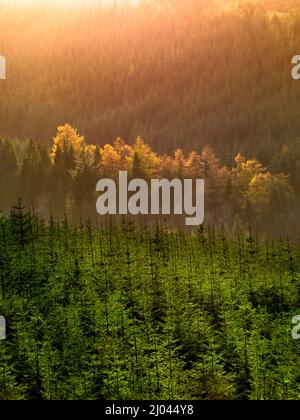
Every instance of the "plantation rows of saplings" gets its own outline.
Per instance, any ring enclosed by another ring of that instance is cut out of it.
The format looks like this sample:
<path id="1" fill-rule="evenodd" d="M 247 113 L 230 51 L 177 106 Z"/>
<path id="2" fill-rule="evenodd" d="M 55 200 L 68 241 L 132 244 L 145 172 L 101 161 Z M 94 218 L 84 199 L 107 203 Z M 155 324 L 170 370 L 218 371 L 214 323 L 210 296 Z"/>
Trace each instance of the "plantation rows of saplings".
<path id="1" fill-rule="evenodd" d="M 258 241 L 251 230 L 229 236 L 208 226 L 193 234 L 182 231 L 171 231 L 158 224 L 156 228 L 148 228 L 146 224 L 136 227 L 128 219 L 117 226 L 109 219 L 96 226 L 87 223 L 74 227 L 66 220 L 61 223 L 39 220 L 19 205 L 14 208 L 9 218 L 2 218 L 0 224 L 0 312 L 7 320 L 7 339 L 0 341 L 0 399 L 300 399 L 300 343 L 291 338 L 291 319 L 300 313 L 300 251 L 285 240 L 274 242 L 268 239 Z"/>

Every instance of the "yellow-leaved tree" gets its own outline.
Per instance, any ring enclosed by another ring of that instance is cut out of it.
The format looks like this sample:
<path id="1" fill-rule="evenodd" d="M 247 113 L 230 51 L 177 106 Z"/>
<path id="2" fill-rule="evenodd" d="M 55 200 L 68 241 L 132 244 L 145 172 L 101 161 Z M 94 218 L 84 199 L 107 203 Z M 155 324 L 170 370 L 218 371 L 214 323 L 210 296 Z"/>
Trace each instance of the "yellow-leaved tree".
<path id="1" fill-rule="evenodd" d="M 133 159 L 132 156 L 133 152 L 131 147 L 124 142 L 120 137 L 114 143 L 114 145 L 106 144 L 100 151 L 101 169 L 101 173 L 102 177 L 106 177 L 111 178 L 117 180 L 119 172 L 122 170 L 131 172 Z"/>
<path id="2" fill-rule="evenodd" d="M 69 124 L 65 124 L 57 128 L 57 134 L 53 139 L 53 143 L 50 157 L 52 164 L 52 175 L 50 188 L 53 190 L 53 203 L 54 201 L 57 214 L 64 214 L 64 212 L 74 206 L 71 192 L 73 188 L 74 180 L 77 176 L 78 168 L 82 166 L 82 160 L 87 158 L 86 153 L 90 152 L 85 143 L 85 138 L 78 133 L 76 129 Z"/>
<path id="3" fill-rule="evenodd" d="M 237 166 L 233 169 L 232 174 L 233 199 L 233 203 L 234 203 L 237 209 L 245 209 L 248 201 L 248 196 L 249 186 L 253 178 L 260 175 L 265 174 L 268 170 L 256 159 L 248 160 L 239 153 L 235 159 Z"/>
<path id="4" fill-rule="evenodd" d="M 141 137 L 138 137 L 135 142 L 133 147 L 132 168 L 132 176 L 135 178 L 151 179 L 159 177 L 159 172 L 161 163 L 161 159 L 156 153 L 152 151 L 149 145 L 145 143 Z"/>
<path id="5" fill-rule="evenodd" d="M 54 165 L 59 166 L 65 170 L 70 170 L 75 169 L 76 164 L 76 160 L 80 155 L 85 146 L 85 137 L 78 134 L 77 128 L 73 128 L 70 124 L 66 124 L 58 127 L 56 136 L 53 138 L 53 142 L 52 151 L 50 156 L 52 161 Z"/>
<path id="6" fill-rule="evenodd" d="M 287 212 L 294 200 L 294 191 L 290 184 L 288 176 L 281 174 L 272 174 L 269 172 L 254 175 L 249 185 L 248 194 L 248 199 L 256 214 L 264 214 L 269 212 L 277 215 L 285 212 L 287 215 Z"/>

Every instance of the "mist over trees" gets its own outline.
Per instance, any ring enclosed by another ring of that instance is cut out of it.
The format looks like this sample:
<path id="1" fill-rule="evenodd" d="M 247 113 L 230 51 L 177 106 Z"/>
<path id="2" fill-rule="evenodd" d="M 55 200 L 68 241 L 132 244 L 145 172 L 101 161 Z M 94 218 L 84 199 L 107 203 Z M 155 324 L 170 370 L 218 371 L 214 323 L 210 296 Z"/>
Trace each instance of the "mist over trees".
<path id="1" fill-rule="evenodd" d="M 195 0 L 173 1 L 142 1 L 136 8 L 125 4 L 112 7 L 94 6 L 82 8 L 17 7 L 0 6 L 1 53 L 7 57 L 8 78 L 1 83 L 0 108 L 1 209 L 6 213 L 19 196 L 31 208 L 44 215 L 51 213 L 60 218 L 66 213 L 75 219 L 95 216 L 95 185 L 100 176 L 116 178 L 119 170 L 127 170 L 131 177 L 179 177 L 206 178 L 206 214 L 209 222 L 231 225 L 253 223 L 258 229 L 294 234 L 300 205 L 300 121 L 298 109 L 300 84 L 291 79 L 291 59 L 300 44 L 299 20 L 300 10 L 296 1 L 290 1 L 288 10 L 285 2 L 250 2 L 227 1 L 206 2 Z M 58 128 L 53 144 L 48 143 Z"/>
<path id="2" fill-rule="evenodd" d="M 1 5 L 0 12 L 1 40 L 1 53 L 7 57 L 8 75 L 6 82 L 1 84 L 0 107 L 0 134 L 15 138 L 31 138 L 35 141 L 47 142 L 57 127 L 67 121 L 84 133 L 91 143 L 102 146 L 120 137 L 132 143 L 139 134 L 160 154 L 171 153 L 179 147 L 187 153 L 193 149 L 198 150 L 209 144 L 224 164 L 233 165 L 237 153 L 260 160 L 264 164 L 278 170 L 276 159 L 286 145 L 292 157 L 300 157 L 300 121 L 298 107 L 300 96 L 300 85 L 291 79 L 291 58 L 298 50 L 300 42 L 299 21 L 299 9 L 293 1 L 288 10 L 284 2 L 276 2 L 272 10 L 269 2 L 242 2 L 164 1 L 142 1 L 138 7 L 59 8 L 31 7 L 16 9 Z M 294 177 L 297 170 L 292 162 L 290 167 L 278 168 Z"/>
<path id="3" fill-rule="evenodd" d="M 144 0 L 135 8 L 125 4 L 113 7 L 17 7 L 0 1 L 0 51 L 7 59 L 7 80 L 0 82 L 0 314 L 6 322 L 6 340 L 0 340 L 0 400 L 177 400 L 299 400 L 299 343 L 292 339 L 291 322 L 299 312 L 300 290 L 299 214 L 300 210 L 300 126 L 299 110 L 300 84 L 291 79 L 291 57 L 300 52 L 300 6 L 298 0 L 266 0 L 245 2 L 221 0 Z M 96 211 L 96 183 L 101 178 L 117 179 L 121 170 L 128 171 L 128 178 L 205 179 L 205 224 L 194 229 L 182 228 L 178 217 L 99 217 Z"/>
<path id="4" fill-rule="evenodd" d="M 37 144 L 31 140 L 24 142 L 11 141 L 7 139 L 0 140 L 0 207 L 5 214 L 9 213 L 11 206 L 21 198 L 24 204 L 36 213 L 46 217 L 52 216 L 61 220 L 66 216 L 76 223 L 87 219 L 95 221 L 97 217 L 96 208 L 96 184 L 100 178 L 107 178 L 118 181 L 119 171 L 127 171 L 129 179 L 140 178 L 150 181 L 152 179 L 205 179 L 205 214 L 206 222 L 217 226 L 226 225 L 229 230 L 248 227 L 249 223 L 260 232 L 296 235 L 298 224 L 296 217 L 299 207 L 299 195 L 298 184 L 293 184 L 291 177 L 279 171 L 282 166 L 278 165 L 278 172 L 271 171 L 256 159 L 249 159 L 238 153 L 231 167 L 223 165 L 209 145 L 198 151 L 193 150 L 185 154 L 181 148 L 170 154 L 159 155 L 139 136 L 131 146 L 119 137 L 111 144 L 107 144 L 101 147 L 88 143 L 84 136 L 68 123 L 59 127 L 51 145 Z M 168 218 L 171 224 L 178 226 L 178 219 Z M 278 156 L 278 161 L 289 153 L 285 147 L 285 153 Z"/>

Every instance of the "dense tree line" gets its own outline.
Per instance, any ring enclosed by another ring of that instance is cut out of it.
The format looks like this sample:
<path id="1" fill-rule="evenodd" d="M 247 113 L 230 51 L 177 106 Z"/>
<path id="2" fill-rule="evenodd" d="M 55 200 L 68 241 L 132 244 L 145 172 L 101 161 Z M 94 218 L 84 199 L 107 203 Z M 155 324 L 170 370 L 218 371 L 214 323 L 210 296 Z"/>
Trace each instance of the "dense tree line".
<path id="1" fill-rule="evenodd" d="M 11 210 L 11 217 L 0 219 L 0 312 L 7 319 L 7 341 L 0 340 L 0 399 L 279 399 L 299 399 L 299 343 L 291 337 L 291 319 L 298 314 L 300 298 L 299 272 L 300 266 L 299 248 L 294 248 L 286 241 L 259 241 L 250 232 L 243 234 L 238 230 L 231 237 L 208 226 L 193 235 L 179 231 L 170 232 L 159 226 L 150 230 L 145 224 L 137 230 L 127 219 L 118 227 L 109 221 L 94 229 L 90 223 L 72 226 L 67 218 L 60 224 L 51 219 L 46 223 L 32 214 L 20 203 Z"/>
<path id="2" fill-rule="evenodd" d="M 7 57 L 8 79 L 0 85 L 0 125 L 1 135 L 47 141 L 57 126 L 68 120 L 99 147 L 120 137 L 133 142 L 138 132 L 159 154 L 170 153 L 179 146 L 186 152 L 209 145 L 217 154 L 223 163 L 233 165 L 235 156 L 239 153 L 259 159 L 265 165 L 270 166 L 286 144 L 292 157 L 291 175 L 297 176 L 294 160 L 300 157 L 299 135 L 300 123 L 298 108 L 300 84 L 291 79 L 291 57 L 299 52 L 300 37 L 299 24 L 299 3 L 295 1 L 254 1 L 245 2 L 188 0 L 184 2 L 176 0 L 144 1 L 137 7 L 102 7 L 73 9 L 69 8 L 26 7 L 17 9 L 0 5 L 1 53 Z"/>
<path id="3" fill-rule="evenodd" d="M 139 136 L 131 146 L 119 138 L 112 144 L 107 144 L 101 147 L 87 143 L 84 136 L 80 135 L 76 129 L 68 124 L 59 127 L 50 147 L 32 141 L 20 142 L 0 139 L 0 207 L 6 215 L 12 206 L 20 197 L 28 207 L 38 214 L 63 219 L 65 215 L 75 222 L 87 219 L 96 220 L 96 183 L 101 178 L 109 178 L 118 181 L 119 171 L 127 170 L 129 178 L 156 179 L 205 179 L 205 199 L 206 221 L 220 226 L 225 224 L 231 231 L 236 225 L 248 226 L 249 221 L 258 232 L 271 232 L 275 234 L 290 234 L 292 238 L 297 234 L 299 226 L 296 216 L 299 210 L 299 188 L 293 177 L 280 172 L 286 162 L 291 166 L 292 157 L 287 146 L 277 157 L 273 166 L 277 171 L 272 171 L 265 167 L 256 159 L 248 159 L 240 154 L 236 156 L 232 167 L 223 165 L 208 145 L 199 151 L 192 151 L 187 154 L 181 149 L 177 149 L 173 155 L 159 155 Z M 174 226 L 179 221 L 169 219 Z"/>

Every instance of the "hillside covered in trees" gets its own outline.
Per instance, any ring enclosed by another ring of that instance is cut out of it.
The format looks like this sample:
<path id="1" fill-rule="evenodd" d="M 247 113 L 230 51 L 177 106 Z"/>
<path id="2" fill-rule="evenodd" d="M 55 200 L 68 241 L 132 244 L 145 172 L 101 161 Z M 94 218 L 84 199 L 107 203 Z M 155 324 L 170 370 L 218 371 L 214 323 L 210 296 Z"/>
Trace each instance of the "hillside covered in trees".
<path id="1" fill-rule="evenodd" d="M 291 57 L 300 53 L 300 0 L 145 0 L 114 3 L 106 1 L 70 2 L 51 7 L 41 2 L 26 5 L 0 0 L 0 53 L 7 61 L 7 78 L 0 83 L 0 400 L 300 400 L 299 343 L 291 333 L 292 321 L 299 314 L 300 294 L 300 116 L 299 112 L 300 84 L 291 78 Z M 127 170 L 129 179 L 205 179 L 205 224 L 195 228 L 182 228 L 183 221 L 177 217 L 99 217 L 96 211 L 96 182 L 103 177 L 118 180 L 119 171 Z"/>
<path id="2" fill-rule="evenodd" d="M 250 232 L 228 236 L 210 226 L 194 235 L 180 231 L 171 232 L 158 226 L 154 230 L 145 225 L 137 230 L 128 220 L 118 228 L 110 223 L 96 229 L 89 223 L 75 227 L 66 219 L 61 223 L 39 220 L 20 205 L 13 207 L 10 218 L 0 218 L 0 312 L 7 319 L 7 340 L 0 340 L 0 400 L 24 399 L 29 400 L 82 400 L 109 399 L 134 400 L 138 399 L 195 400 L 299 400 L 299 342 L 292 339 L 291 320 L 299 313 L 300 291 L 299 277 L 300 263 L 299 247 L 292 247 L 288 241 L 258 241 Z"/>
<path id="3" fill-rule="evenodd" d="M 90 142 L 102 146 L 121 137 L 131 144 L 139 134 L 160 154 L 171 153 L 179 147 L 186 152 L 210 146 L 225 164 L 233 165 L 235 156 L 239 153 L 250 158 L 256 158 L 269 167 L 273 165 L 278 172 L 276 158 L 285 146 L 293 158 L 300 158 L 299 145 L 300 120 L 299 115 L 300 84 L 291 79 L 291 57 L 299 53 L 300 37 L 299 25 L 300 11 L 298 1 L 270 1 L 266 0 L 243 2 L 232 1 L 170 0 L 141 1 L 137 7 L 122 6 L 112 7 L 91 6 L 84 8 L 11 7 L 1 4 L 0 13 L 1 38 L 0 42 L 1 54 L 7 58 L 8 79 L 0 84 L 0 134 L 15 138 L 46 142 L 51 138 L 57 126 L 69 122 L 86 135 Z M 295 175 L 294 164 L 280 169 Z"/>
<path id="4" fill-rule="evenodd" d="M 260 233 L 271 233 L 275 235 L 284 235 L 289 234 L 291 238 L 297 237 L 299 225 L 297 215 L 300 209 L 299 183 L 294 183 L 291 177 L 281 172 L 271 171 L 256 159 L 248 159 L 240 154 L 234 157 L 234 165 L 230 167 L 223 165 L 210 147 L 206 146 L 201 151 L 191 151 L 186 154 L 181 148 L 170 154 L 159 155 L 139 136 L 131 146 L 118 137 L 113 144 L 107 144 L 102 147 L 87 143 L 86 138 L 68 124 L 59 127 L 51 145 L 36 144 L 32 141 L 20 142 L 0 139 L 0 207 L 4 214 L 8 214 L 11 206 L 21 198 L 25 204 L 37 214 L 47 217 L 52 216 L 60 221 L 67 215 L 72 221 L 77 223 L 83 220 L 97 221 L 96 202 L 97 198 L 96 185 L 101 178 L 109 178 L 118 182 L 120 171 L 127 171 L 129 179 L 140 178 L 150 181 L 152 179 L 205 179 L 205 221 L 216 226 L 225 226 L 230 231 L 251 226 Z M 183 224 L 177 218 L 168 217 L 167 222 L 173 227 Z M 280 164 L 289 154 L 287 147 L 277 158 Z"/>

